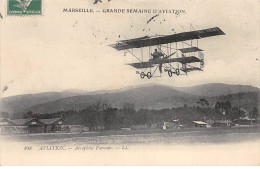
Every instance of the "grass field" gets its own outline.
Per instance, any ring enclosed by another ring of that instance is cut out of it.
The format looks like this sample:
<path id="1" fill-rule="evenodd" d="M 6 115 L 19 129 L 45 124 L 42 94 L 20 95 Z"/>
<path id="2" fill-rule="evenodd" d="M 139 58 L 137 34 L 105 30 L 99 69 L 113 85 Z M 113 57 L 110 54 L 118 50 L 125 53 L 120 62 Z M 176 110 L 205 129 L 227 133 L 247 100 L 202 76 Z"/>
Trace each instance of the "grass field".
<path id="1" fill-rule="evenodd" d="M 72 143 L 79 144 L 77 143 L 92 144 L 151 144 L 155 143 L 168 144 L 183 144 L 190 143 L 194 144 L 205 143 L 216 143 L 235 142 L 239 142 L 260 139 L 260 127 L 237 127 L 229 129 L 223 128 L 196 128 L 176 130 L 149 129 L 143 130 L 135 130 L 127 131 L 117 130 L 101 131 L 97 132 L 75 133 L 45 133 L 39 134 L 21 135 L 17 135 L 1 136 L 1 139 L 10 140 L 16 142 L 45 143 L 49 144 L 62 143 Z"/>
<path id="2" fill-rule="evenodd" d="M 19 165 L 23 164 L 30 165 L 37 165 L 41 164 L 46 165 L 259 165 L 260 153 L 260 128 L 254 127 L 245 127 L 243 128 L 219 129 L 185 129 L 176 131 L 172 130 L 151 129 L 143 130 L 121 131 L 123 130 L 68 134 L 39 134 L 23 135 L 1 136 L 0 149 L 1 159 L 1 163 L 5 165 Z M 26 146 L 32 147 L 32 150 L 25 150 Z M 62 147 L 64 149 L 55 151 L 56 147 Z"/>

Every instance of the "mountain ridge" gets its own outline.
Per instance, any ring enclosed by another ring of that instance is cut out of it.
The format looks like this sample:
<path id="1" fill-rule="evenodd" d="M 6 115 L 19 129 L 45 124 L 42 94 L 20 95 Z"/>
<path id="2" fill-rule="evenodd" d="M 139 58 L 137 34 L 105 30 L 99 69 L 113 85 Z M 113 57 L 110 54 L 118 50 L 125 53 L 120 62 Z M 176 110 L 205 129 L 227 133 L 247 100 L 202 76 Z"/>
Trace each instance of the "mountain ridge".
<path id="1" fill-rule="evenodd" d="M 130 86 L 125 88 L 114 90 L 106 90 L 83 93 L 57 92 L 46 92 L 37 94 L 19 95 L 0 99 L 1 111 L 12 113 L 24 113 L 28 111 L 32 111 L 37 113 L 41 113 L 63 111 L 70 109 L 83 109 L 97 101 L 104 100 L 116 107 L 122 107 L 124 103 L 134 103 L 137 108 L 142 108 L 155 109 L 175 107 L 182 106 L 186 104 L 194 106 L 199 98 L 206 97 L 204 98 L 216 97 L 231 94 L 253 92 L 260 92 L 259 88 L 248 85 L 230 85 L 219 83 L 212 83 L 210 84 L 206 84 L 189 87 L 175 87 L 159 84 L 154 84 L 134 86 Z"/>

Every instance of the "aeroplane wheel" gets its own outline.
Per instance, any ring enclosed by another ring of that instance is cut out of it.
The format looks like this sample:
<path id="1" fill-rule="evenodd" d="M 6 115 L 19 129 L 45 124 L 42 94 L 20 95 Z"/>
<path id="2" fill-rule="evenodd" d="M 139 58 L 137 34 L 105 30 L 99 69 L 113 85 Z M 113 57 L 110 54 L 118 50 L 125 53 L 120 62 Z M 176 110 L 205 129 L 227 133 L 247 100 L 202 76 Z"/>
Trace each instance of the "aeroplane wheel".
<path id="1" fill-rule="evenodd" d="M 172 71 L 170 69 L 168 72 L 169 77 L 172 77 Z"/>
<path id="2" fill-rule="evenodd" d="M 204 60 L 202 59 L 200 65 L 202 69 L 204 66 Z"/>
<path id="3" fill-rule="evenodd" d="M 176 69 L 176 75 L 179 76 L 180 74 L 180 70 L 178 69 Z"/>
<path id="4" fill-rule="evenodd" d="M 143 79 L 145 76 L 144 72 L 141 72 L 140 77 Z"/>
<path id="5" fill-rule="evenodd" d="M 147 78 L 150 79 L 152 77 L 151 72 L 148 72 L 147 74 Z"/>

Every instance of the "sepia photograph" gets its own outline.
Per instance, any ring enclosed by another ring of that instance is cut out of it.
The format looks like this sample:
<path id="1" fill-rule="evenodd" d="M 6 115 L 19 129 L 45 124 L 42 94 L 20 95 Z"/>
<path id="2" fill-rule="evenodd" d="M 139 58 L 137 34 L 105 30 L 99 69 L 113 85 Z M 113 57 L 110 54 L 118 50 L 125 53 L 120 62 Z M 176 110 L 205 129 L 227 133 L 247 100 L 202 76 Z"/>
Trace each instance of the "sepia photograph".
<path id="1" fill-rule="evenodd" d="M 0 0 L 0 166 L 66 166 L 228 166 L 260 166 L 260 158 L 260 23 L 260 1 L 256 0 L 126 0 L 69 0 L 65 1 L 51 0 Z"/>

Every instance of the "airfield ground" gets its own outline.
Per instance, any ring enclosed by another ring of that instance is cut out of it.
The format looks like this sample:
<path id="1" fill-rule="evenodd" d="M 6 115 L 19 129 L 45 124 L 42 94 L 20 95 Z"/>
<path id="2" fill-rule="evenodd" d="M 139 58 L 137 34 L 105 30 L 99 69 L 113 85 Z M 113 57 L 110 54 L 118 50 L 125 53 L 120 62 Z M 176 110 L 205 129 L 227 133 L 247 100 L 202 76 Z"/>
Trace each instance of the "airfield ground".
<path id="1" fill-rule="evenodd" d="M 101 131 L 97 132 L 75 133 L 44 133 L 40 134 L 20 135 L 11 135 L 1 136 L 0 140 L 8 140 L 16 142 L 43 143 L 51 144 L 60 143 L 73 143 L 96 144 L 151 144 L 155 143 L 170 144 L 181 144 L 192 143 L 196 144 L 203 143 L 216 143 L 235 142 L 239 142 L 251 140 L 260 139 L 260 127 L 235 127 L 230 129 L 224 128 L 196 128 L 176 130 L 149 129 L 143 130 L 133 130 L 129 131 L 115 130 Z"/>
<path id="2" fill-rule="evenodd" d="M 205 128 L 201 129 L 185 129 L 176 131 L 172 130 L 152 129 L 147 130 L 117 131 L 109 131 L 66 134 L 58 133 L 52 134 L 40 134 L 22 135 L 0 136 L 1 153 L 2 155 L 1 163 L 5 165 L 19 165 L 23 164 L 30 165 L 37 165 L 41 164 L 48 165 L 233 165 L 259 165 L 260 151 L 260 127 L 241 127 L 243 128 L 219 129 L 209 129 Z"/>

